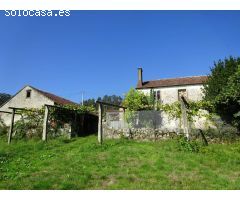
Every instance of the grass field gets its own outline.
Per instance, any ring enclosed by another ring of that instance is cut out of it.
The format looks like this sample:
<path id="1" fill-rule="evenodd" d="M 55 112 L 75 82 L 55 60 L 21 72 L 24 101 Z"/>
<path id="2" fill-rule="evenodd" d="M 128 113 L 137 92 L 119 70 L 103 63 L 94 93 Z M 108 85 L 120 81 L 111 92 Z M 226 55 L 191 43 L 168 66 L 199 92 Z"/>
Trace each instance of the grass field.
<path id="1" fill-rule="evenodd" d="M 0 189 L 240 189 L 240 143 L 230 144 L 217 144 L 202 148 L 199 153 L 195 153 L 180 151 L 176 140 L 172 140 L 157 142 L 141 142 L 122 140 L 108 140 L 101 146 L 96 143 L 96 136 L 89 136 L 89 137 L 74 139 L 70 141 L 62 139 L 51 140 L 46 143 L 39 141 L 14 141 L 9 147 L 4 139 L 0 139 Z"/>

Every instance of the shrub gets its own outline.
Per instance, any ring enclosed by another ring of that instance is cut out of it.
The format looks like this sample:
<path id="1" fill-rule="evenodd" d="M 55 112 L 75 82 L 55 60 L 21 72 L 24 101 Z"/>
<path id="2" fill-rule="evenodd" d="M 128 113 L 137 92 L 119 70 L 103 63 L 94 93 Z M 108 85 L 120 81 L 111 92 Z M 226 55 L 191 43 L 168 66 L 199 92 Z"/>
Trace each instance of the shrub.
<path id="1" fill-rule="evenodd" d="M 127 107 L 129 110 L 133 111 L 144 110 L 148 109 L 149 105 L 148 97 L 143 93 L 132 88 L 131 88 L 129 92 L 127 93 L 123 102 L 123 106 Z"/>
<path id="2" fill-rule="evenodd" d="M 194 153 L 198 153 L 200 150 L 201 145 L 200 145 L 198 141 L 194 140 L 190 141 L 185 137 L 181 136 L 178 139 L 178 146 L 180 151 L 190 152 Z"/>
<path id="3" fill-rule="evenodd" d="M 8 132 L 8 128 L 4 123 L 0 117 L 0 136 L 6 136 Z"/>

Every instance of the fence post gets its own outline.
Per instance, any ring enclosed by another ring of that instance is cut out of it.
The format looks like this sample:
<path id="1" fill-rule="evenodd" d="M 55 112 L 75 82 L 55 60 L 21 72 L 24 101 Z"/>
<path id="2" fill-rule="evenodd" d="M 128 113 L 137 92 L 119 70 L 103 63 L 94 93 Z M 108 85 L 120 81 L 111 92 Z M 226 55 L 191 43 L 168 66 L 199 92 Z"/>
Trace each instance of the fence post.
<path id="1" fill-rule="evenodd" d="M 45 105 L 45 111 L 43 123 L 43 129 L 42 140 L 45 141 L 47 140 L 47 127 L 48 119 L 49 109 L 47 105 Z"/>
<path id="2" fill-rule="evenodd" d="M 102 105 L 103 104 L 99 103 L 98 113 L 99 117 L 98 122 L 98 141 L 101 145 L 102 144 L 103 138 L 103 133 L 102 122 L 102 118 L 103 114 L 102 111 L 103 113 Z"/>
<path id="3" fill-rule="evenodd" d="M 11 142 L 13 130 L 14 124 L 15 110 L 16 109 L 12 108 L 12 112 L 11 121 L 9 132 L 8 137 L 8 144 L 12 143 Z"/>

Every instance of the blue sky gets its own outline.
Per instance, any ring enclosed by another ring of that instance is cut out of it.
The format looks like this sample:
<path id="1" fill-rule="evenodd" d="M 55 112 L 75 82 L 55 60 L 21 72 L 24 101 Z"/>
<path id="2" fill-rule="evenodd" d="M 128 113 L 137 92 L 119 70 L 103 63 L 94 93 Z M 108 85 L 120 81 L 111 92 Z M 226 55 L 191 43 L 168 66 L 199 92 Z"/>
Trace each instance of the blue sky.
<path id="1" fill-rule="evenodd" d="M 122 95 L 137 84 L 137 70 L 139 66 L 143 67 L 143 80 L 208 74 L 215 61 L 230 56 L 240 56 L 240 11 L 71 11 L 70 17 L 6 17 L 1 10 L 0 15 L 0 92 L 13 94 L 26 85 L 31 85 L 78 102 L 81 100 L 81 92 L 84 91 L 86 98 L 102 96 L 106 94 L 113 94 Z"/>

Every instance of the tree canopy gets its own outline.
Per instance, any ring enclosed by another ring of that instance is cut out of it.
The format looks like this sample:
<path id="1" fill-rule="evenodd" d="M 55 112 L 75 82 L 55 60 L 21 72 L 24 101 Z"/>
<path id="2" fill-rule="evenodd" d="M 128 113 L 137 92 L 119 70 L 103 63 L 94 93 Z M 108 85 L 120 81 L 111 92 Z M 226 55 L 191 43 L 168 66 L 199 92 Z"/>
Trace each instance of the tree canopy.
<path id="1" fill-rule="evenodd" d="M 97 99 L 98 101 L 102 101 L 108 103 L 114 104 L 117 105 L 121 105 L 123 100 L 121 96 L 113 95 L 105 95 L 102 97 L 98 97 Z M 88 99 L 83 102 L 85 106 L 91 106 L 95 107 L 96 110 L 97 108 L 96 100 L 93 98 L 89 98 L 91 99 Z M 114 107 L 113 109 L 115 109 Z"/>
<path id="2" fill-rule="evenodd" d="M 204 86 L 205 100 L 211 101 L 215 101 L 215 100 L 218 95 L 223 89 L 226 85 L 230 76 L 232 76 L 237 70 L 239 64 L 240 66 L 240 58 L 236 58 L 230 57 L 229 58 L 225 58 L 225 60 L 218 60 L 220 61 L 214 63 L 214 65 L 211 69 L 211 72 L 209 76 L 208 75 L 208 79 Z"/>
<path id="3" fill-rule="evenodd" d="M 211 73 L 204 87 L 205 99 L 211 102 L 213 106 L 215 112 L 219 114 L 225 121 L 234 125 L 240 130 L 240 58 L 235 58 L 231 57 L 222 61 L 221 60 L 217 63 L 214 63 L 214 67 L 211 69 Z"/>

